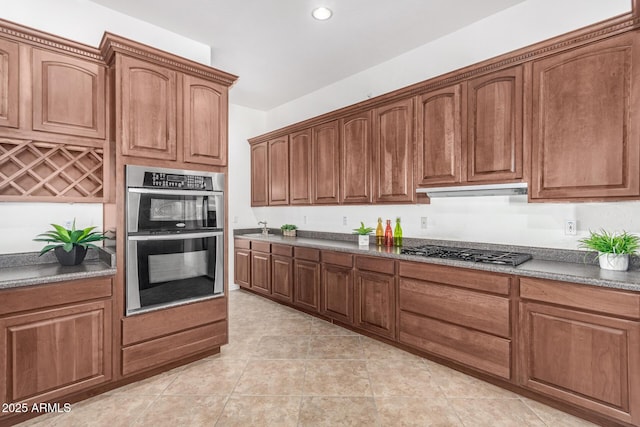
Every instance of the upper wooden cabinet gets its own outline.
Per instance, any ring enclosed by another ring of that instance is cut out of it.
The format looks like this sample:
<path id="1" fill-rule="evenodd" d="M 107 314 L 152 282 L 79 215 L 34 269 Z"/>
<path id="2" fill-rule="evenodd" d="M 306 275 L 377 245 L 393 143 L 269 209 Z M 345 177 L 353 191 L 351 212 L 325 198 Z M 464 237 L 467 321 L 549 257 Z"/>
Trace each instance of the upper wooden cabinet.
<path id="1" fill-rule="evenodd" d="M 119 55 L 117 63 L 120 101 L 116 109 L 117 120 L 119 126 L 122 143 L 122 151 L 123 155 L 169 160 L 177 160 L 177 149 L 176 135 L 177 125 L 176 115 L 177 101 L 177 73 L 172 70 L 134 58 Z"/>
<path id="2" fill-rule="evenodd" d="M 316 126 L 312 128 L 312 202 L 315 204 L 337 204 L 339 200 L 339 167 L 340 163 L 339 156 L 339 126 L 338 121 L 333 121 Z"/>
<path id="3" fill-rule="evenodd" d="M 289 153 L 290 157 L 289 166 L 289 183 L 290 181 L 289 196 L 290 204 L 295 205 L 305 205 L 311 203 L 311 166 L 312 162 L 311 143 L 311 129 L 306 129 L 289 135 Z"/>
<path id="4" fill-rule="evenodd" d="M 340 203 L 346 204 L 353 203 L 370 203 L 372 199 L 371 187 L 372 183 L 372 154 L 371 110 L 346 117 L 340 120 Z"/>
<path id="5" fill-rule="evenodd" d="M 414 140 L 413 111 L 413 98 L 394 102 L 374 109 L 374 169 L 375 194 L 374 201 L 396 203 L 413 202 L 415 197 L 413 181 L 413 144 Z"/>
<path id="6" fill-rule="evenodd" d="M 459 84 L 454 86 L 434 91 L 418 96 L 417 101 L 417 136 L 415 165 L 416 171 L 416 186 L 422 186 L 445 183 L 457 183 L 461 181 L 461 157 L 463 133 L 462 122 L 462 90 L 467 89 L 465 85 Z"/>
<path id="7" fill-rule="evenodd" d="M 466 151 L 467 159 L 467 181 L 508 181 L 522 178 L 523 152 L 523 68 L 519 66 L 483 76 L 469 81 L 467 91 L 467 130 L 468 134 Z"/>
<path id="8" fill-rule="evenodd" d="M 251 146 L 251 206 L 264 206 L 268 205 L 269 186 L 268 165 L 268 147 L 267 142 L 256 144 Z"/>
<path id="9" fill-rule="evenodd" d="M 530 127 L 532 142 L 532 175 L 530 195 L 531 200 L 556 199 L 594 199 L 621 198 L 640 195 L 640 121 L 636 117 L 640 109 L 640 44 L 636 33 L 625 34 L 533 62 L 532 86 L 533 90 Z"/>
<path id="10" fill-rule="evenodd" d="M 268 142 L 268 187 L 269 205 L 287 205 L 289 202 L 289 145 L 288 136 L 277 138 Z"/>
<path id="11" fill-rule="evenodd" d="M 18 116 L 20 102 L 19 93 L 19 47 L 18 43 L 7 40 L 0 39 L 0 126 L 15 128 L 19 127 L 19 114 Z"/>
<path id="12" fill-rule="evenodd" d="M 183 130 L 184 162 L 222 166 L 227 164 L 227 154 L 228 90 L 224 85 L 209 81 L 189 75 L 183 75 Z"/>

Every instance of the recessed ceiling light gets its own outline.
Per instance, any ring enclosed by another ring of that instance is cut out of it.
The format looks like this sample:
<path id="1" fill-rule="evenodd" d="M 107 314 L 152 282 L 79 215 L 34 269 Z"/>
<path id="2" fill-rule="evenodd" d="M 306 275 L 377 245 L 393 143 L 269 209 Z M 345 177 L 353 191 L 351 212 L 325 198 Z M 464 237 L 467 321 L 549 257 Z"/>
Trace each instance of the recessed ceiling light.
<path id="1" fill-rule="evenodd" d="M 332 11 L 328 8 L 324 7 L 318 7 L 312 11 L 312 15 L 315 19 L 320 20 L 325 20 L 329 19 L 332 15 Z"/>

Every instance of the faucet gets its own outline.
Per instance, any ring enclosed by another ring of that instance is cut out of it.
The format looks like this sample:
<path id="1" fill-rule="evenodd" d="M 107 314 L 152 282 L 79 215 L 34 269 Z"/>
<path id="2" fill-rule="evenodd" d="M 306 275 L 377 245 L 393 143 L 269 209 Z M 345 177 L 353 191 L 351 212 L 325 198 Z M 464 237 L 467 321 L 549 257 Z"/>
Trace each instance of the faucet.
<path id="1" fill-rule="evenodd" d="M 267 221 L 265 220 L 257 222 L 260 225 L 262 225 L 262 234 L 266 236 L 267 235 L 269 234 L 269 231 L 267 227 Z"/>

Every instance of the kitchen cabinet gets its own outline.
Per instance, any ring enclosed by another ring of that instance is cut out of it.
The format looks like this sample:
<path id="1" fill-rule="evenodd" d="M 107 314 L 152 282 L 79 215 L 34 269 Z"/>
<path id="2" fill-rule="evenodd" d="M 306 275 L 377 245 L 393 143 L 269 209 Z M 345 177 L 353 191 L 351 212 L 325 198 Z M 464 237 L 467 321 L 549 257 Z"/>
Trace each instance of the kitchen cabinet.
<path id="1" fill-rule="evenodd" d="M 294 305 L 313 312 L 318 312 L 320 308 L 320 266 L 319 262 L 320 258 L 319 250 L 315 249 L 300 247 L 294 247 L 294 274 L 293 285 L 294 283 L 293 301 Z"/>
<path id="2" fill-rule="evenodd" d="M 348 116 L 340 119 L 340 150 L 339 154 L 340 164 L 340 186 L 339 191 L 341 204 L 358 203 L 362 204 L 371 203 L 372 197 L 372 161 L 373 157 L 372 148 L 372 111 L 366 111 Z"/>
<path id="3" fill-rule="evenodd" d="M 234 282 L 243 288 L 249 288 L 251 285 L 251 260 L 250 241 L 242 239 L 234 239 Z"/>
<path id="4" fill-rule="evenodd" d="M 289 303 L 293 303 L 293 257 L 293 247 L 288 245 L 271 244 L 271 273 L 272 297 L 279 300 Z"/>
<path id="5" fill-rule="evenodd" d="M 462 102 L 466 95 L 466 85 L 460 84 L 450 87 L 433 91 L 417 97 L 417 136 L 415 164 L 416 170 L 416 186 L 427 186 L 433 184 L 443 184 L 458 183 L 462 181 L 462 156 L 463 138 L 466 142 L 466 136 L 463 132 L 463 111 Z"/>
<path id="6" fill-rule="evenodd" d="M 20 103 L 19 84 L 20 80 L 19 69 L 19 43 L 0 38 L 0 126 L 14 128 L 19 127 L 19 111 Z"/>
<path id="7" fill-rule="evenodd" d="M 640 294 L 540 279 L 521 278 L 520 326 L 520 385 L 540 393 L 630 424 L 639 425 L 640 415 Z"/>
<path id="8" fill-rule="evenodd" d="M 311 203 L 311 174 L 312 162 L 311 139 L 311 129 L 305 129 L 289 135 L 289 151 L 290 155 L 289 168 L 289 181 L 290 185 L 289 200 L 291 205 L 307 205 Z"/>
<path id="9" fill-rule="evenodd" d="M 398 299 L 399 321 L 399 342 L 507 380 L 511 379 L 512 351 L 511 347 L 512 333 L 511 315 L 513 308 L 509 297 L 511 292 L 511 277 L 502 275 L 464 269 L 418 263 L 399 262 L 399 295 Z"/>
<path id="10" fill-rule="evenodd" d="M 531 201 L 558 200 L 602 200 L 640 196 L 640 122 L 634 117 L 640 109 L 640 45 L 637 33 L 631 32 L 533 61 L 532 84 L 532 113 L 529 123 L 532 148 L 532 174 L 530 196 Z"/>
<path id="11" fill-rule="evenodd" d="M 414 142 L 414 121 L 413 98 L 396 101 L 373 109 L 374 123 L 373 141 L 374 145 L 374 203 L 409 203 L 414 201 L 415 196 L 413 164 L 414 158 L 413 148 Z"/>
<path id="12" fill-rule="evenodd" d="M 268 204 L 269 185 L 268 164 L 268 147 L 267 142 L 263 142 L 251 146 L 251 206 L 267 206 Z"/>
<path id="13" fill-rule="evenodd" d="M 353 270 L 353 255 L 349 254 L 343 254 L 335 252 L 323 251 L 321 254 L 322 259 L 321 274 L 321 282 L 320 287 L 321 291 L 320 308 L 320 313 L 326 316 L 350 325 L 353 324 L 354 316 L 354 293 Z"/>
<path id="14" fill-rule="evenodd" d="M 271 294 L 271 265 L 270 244 L 264 242 L 252 241 L 251 246 L 251 289 L 254 291 L 265 294 Z"/>
<path id="15" fill-rule="evenodd" d="M 396 339 L 396 307 L 395 264 L 392 260 L 358 256 L 356 262 L 354 295 L 355 307 L 355 326 L 372 333 L 391 339 Z"/>
<path id="16" fill-rule="evenodd" d="M 467 169 L 466 180 L 470 182 L 493 181 L 511 181 L 521 179 L 523 174 L 523 67 L 519 66 L 495 72 L 470 80 L 467 84 L 467 138 L 466 147 Z"/>
<path id="17" fill-rule="evenodd" d="M 105 277 L 7 289 L 0 292 L 3 303 L 0 312 L 0 373 L 0 401 L 32 404 L 49 401 L 61 401 L 67 395 L 91 389 L 110 381 L 112 377 L 112 282 L 110 277 Z"/>
<path id="18" fill-rule="evenodd" d="M 312 127 L 312 204 L 338 204 L 339 200 L 339 173 L 340 161 L 339 156 L 340 148 L 339 131 L 338 120 Z"/>
<path id="19" fill-rule="evenodd" d="M 269 198 L 268 205 L 289 205 L 289 145 L 288 136 L 283 136 L 269 141 L 267 145 L 268 147 L 268 194 Z"/>

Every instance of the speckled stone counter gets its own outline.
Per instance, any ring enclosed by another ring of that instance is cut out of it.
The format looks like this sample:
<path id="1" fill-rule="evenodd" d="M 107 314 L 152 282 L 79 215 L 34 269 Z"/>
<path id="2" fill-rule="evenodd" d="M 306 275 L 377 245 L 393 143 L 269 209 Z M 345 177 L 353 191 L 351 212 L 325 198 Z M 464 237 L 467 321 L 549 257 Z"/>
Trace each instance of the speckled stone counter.
<path id="1" fill-rule="evenodd" d="M 640 292 L 640 270 L 636 269 L 637 259 L 633 262 L 630 270 L 626 272 L 617 272 L 600 269 L 595 263 L 592 254 L 586 252 L 517 246 L 497 245 L 450 241 L 418 239 L 405 239 L 405 247 L 421 244 L 431 244 L 485 249 L 508 250 L 533 254 L 533 259 L 515 267 L 500 265 L 431 258 L 401 254 L 399 248 L 378 247 L 374 245 L 364 248 L 360 247 L 355 240 L 351 241 L 326 239 L 307 237 L 285 237 L 279 234 L 265 236 L 258 233 L 249 234 L 236 234 L 235 237 L 284 244 L 365 255 L 378 256 L 416 262 L 453 266 L 530 277 L 570 282 Z"/>
<path id="2" fill-rule="evenodd" d="M 115 259 L 113 251 L 109 248 L 102 248 L 97 251 L 93 249 L 89 251 L 83 263 L 76 266 L 61 266 L 51 252 L 39 257 L 37 252 L 0 255 L 0 290 L 5 289 L 65 281 L 112 275 L 116 274 Z"/>

